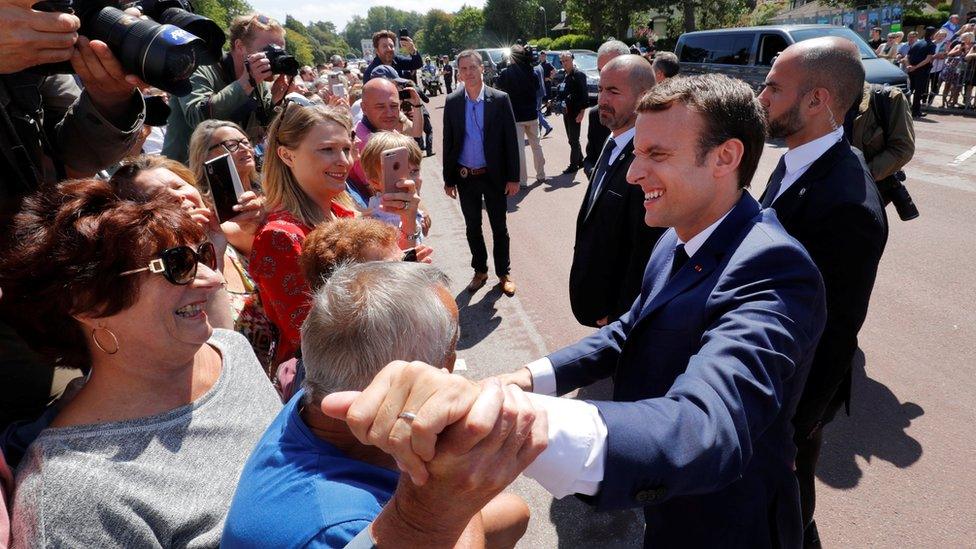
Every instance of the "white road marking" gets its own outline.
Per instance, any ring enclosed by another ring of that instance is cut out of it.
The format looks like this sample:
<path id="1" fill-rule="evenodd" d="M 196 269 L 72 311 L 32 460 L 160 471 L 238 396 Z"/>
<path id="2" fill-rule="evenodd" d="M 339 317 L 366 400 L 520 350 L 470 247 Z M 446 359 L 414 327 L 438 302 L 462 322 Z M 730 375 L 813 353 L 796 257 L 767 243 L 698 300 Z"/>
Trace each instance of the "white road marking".
<path id="1" fill-rule="evenodd" d="M 961 164 L 969 158 L 976 154 L 976 145 L 968 150 L 957 156 L 954 160 L 949 163 L 950 166 L 957 166 Z"/>

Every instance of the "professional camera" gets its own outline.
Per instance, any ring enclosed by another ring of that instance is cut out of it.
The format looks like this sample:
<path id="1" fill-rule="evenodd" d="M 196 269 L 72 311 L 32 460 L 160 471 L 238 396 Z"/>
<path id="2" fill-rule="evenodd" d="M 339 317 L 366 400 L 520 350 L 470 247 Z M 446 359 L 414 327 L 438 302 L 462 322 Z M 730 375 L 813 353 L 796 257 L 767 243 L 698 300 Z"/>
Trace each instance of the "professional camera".
<path id="1" fill-rule="evenodd" d="M 269 44 L 262 50 L 270 62 L 271 70 L 272 74 L 283 74 L 293 77 L 298 75 L 300 69 L 300 65 L 294 56 L 287 53 L 285 49 L 275 44 Z"/>
<path id="2" fill-rule="evenodd" d="M 75 13 L 82 22 L 78 33 L 91 39 L 104 41 L 119 60 L 126 72 L 138 76 L 146 83 L 178 96 L 186 96 L 191 90 L 189 78 L 198 66 L 216 63 L 220 58 L 225 36 L 219 26 L 211 20 L 193 13 L 188 0 L 144 0 L 123 4 L 108 0 L 44 0 L 33 7 L 39 11 Z M 32 71 L 46 74 L 73 73 L 70 63 L 56 63 L 33 68 Z M 131 7 L 138 8 L 146 18 L 139 18 L 122 11 Z"/>
<path id="3" fill-rule="evenodd" d="M 907 221 L 917 218 L 920 214 L 903 182 L 907 179 L 904 172 L 900 170 L 891 176 L 891 180 L 883 193 L 883 198 L 889 200 L 895 205 L 897 213 L 902 221 Z"/>

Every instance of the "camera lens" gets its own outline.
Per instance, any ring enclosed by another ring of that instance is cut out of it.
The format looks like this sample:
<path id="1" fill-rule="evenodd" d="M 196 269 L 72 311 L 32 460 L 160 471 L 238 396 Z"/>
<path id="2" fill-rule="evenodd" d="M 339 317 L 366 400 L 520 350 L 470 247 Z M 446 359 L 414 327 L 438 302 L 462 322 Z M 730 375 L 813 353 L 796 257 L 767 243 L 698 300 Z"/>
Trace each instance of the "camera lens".
<path id="1" fill-rule="evenodd" d="M 222 47 L 226 38 L 221 28 L 213 21 L 207 18 L 179 8 L 168 8 L 161 13 L 157 20 L 160 24 L 169 24 L 183 29 L 204 41 L 206 45 L 205 54 L 198 57 L 197 62 L 202 65 L 216 64 L 222 57 Z"/>
<path id="2" fill-rule="evenodd" d="M 91 37 L 104 40 L 118 56 L 125 70 L 138 76 L 147 83 L 178 96 L 186 95 L 192 90 L 188 79 L 197 66 L 199 58 L 206 54 L 206 46 L 203 40 L 175 26 L 138 18 L 111 7 L 101 9 L 93 19 L 91 26 Z"/>

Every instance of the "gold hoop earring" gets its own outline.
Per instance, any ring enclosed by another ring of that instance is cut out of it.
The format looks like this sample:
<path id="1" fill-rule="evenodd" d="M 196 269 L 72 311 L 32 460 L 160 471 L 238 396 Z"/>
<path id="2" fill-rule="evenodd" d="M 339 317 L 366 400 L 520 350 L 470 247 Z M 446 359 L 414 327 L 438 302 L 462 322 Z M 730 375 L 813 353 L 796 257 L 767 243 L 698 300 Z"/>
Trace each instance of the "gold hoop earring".
<path id="1" fill-rule="evenodd" d="M 119 343 L 117 338 L 111 330 L 102 326 L 91 329 L 91 335 L 92 339 L 96 347 L 107 354 L 112 355 L 116 354 L 119 350 Z M 108 351 L 98 340 L 96 334 L 98 330 L 103 330 L 109 334 L 114 343 L 114 350 Z"/>

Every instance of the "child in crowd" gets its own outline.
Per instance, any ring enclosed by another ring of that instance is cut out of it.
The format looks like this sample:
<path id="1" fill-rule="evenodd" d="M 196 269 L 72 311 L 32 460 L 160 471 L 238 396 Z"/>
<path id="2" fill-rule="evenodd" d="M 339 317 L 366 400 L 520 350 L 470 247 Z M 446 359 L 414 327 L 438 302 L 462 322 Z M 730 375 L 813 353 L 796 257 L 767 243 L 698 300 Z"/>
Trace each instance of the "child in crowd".
<path id="1" fill-rule="evenodd" d="M 412 247 L 423 241 L 423 235 L 421 229 L 422 215 L 419 211 L 419 193 L 422 183 L 420 165 L 423 157 L 423 153 L 413 138 L 399 133 L 382 131 L 372 134 L 361 155 L 360 161 L 373 194 L 368 201 L 367 215 L 400 229 L 400 247 L 404 249 Z M 400 209 L 388 208 L 380 209 L 381 197 L 384 192 L 382 158 L 383 152 L 404 146 L 408 152 L 409 177 L 398 185 L 404 193 L 412 195 L 412 199 L 403 203 Z"/>

